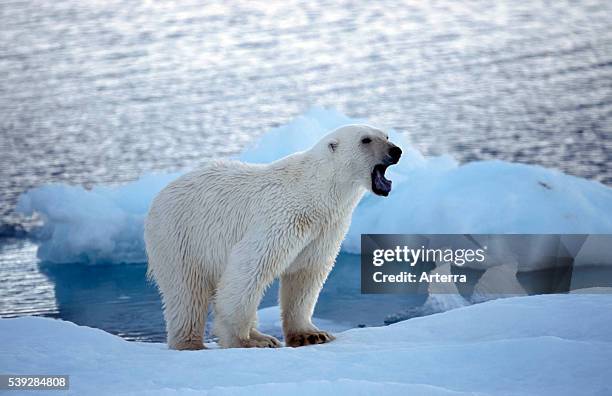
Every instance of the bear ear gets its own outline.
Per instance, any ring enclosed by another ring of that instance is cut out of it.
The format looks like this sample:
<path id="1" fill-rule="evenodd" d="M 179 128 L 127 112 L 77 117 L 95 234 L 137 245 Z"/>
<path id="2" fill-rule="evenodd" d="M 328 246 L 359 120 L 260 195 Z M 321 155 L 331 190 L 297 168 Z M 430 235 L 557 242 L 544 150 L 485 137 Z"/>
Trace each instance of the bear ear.
<path id="1" fill-rule="evenodd" d="M 328 147 L 331 152 L 335 152 L 337 148 L 338 144 L 338 141 L 335 139 L 333 139 L 328 142 Z"/>

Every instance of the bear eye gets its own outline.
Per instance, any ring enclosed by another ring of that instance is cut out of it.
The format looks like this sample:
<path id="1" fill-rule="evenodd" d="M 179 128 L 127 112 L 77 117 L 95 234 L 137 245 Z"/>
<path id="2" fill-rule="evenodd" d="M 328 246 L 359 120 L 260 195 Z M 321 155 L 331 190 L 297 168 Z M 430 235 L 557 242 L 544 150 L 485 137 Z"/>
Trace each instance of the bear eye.
<path id="1" fill-rule="evenodd" d="M 364 138 L 361 140 L 362 144 L 367 144 L 371 143 L 372 140 L 368 137 Z"/>

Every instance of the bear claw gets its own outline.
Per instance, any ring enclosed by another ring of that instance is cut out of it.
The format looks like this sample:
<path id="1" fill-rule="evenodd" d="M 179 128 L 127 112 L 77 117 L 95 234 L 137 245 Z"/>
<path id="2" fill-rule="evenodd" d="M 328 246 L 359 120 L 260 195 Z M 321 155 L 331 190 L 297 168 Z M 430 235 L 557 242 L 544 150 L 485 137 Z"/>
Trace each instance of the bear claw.
<path id="1" fill-rule="evenodd" d="M 278 348 L 283 345 L 274 337 L 265 335 L 267 336 L 259 337 L 257 339 L 253 338 L 242 340 L 240 340 L 241 347 L 246 348 Z"/>
<path id="2" fill-rule="evenodd" d="M 333 341 L 335 338 L 334 336 L 324 331 L 312 331 L 314 332 L 309 332 L 290 335 L 286 337 L 286 345 L 292 347 L 297 347 L 301 346 L 321 344 Z"/>

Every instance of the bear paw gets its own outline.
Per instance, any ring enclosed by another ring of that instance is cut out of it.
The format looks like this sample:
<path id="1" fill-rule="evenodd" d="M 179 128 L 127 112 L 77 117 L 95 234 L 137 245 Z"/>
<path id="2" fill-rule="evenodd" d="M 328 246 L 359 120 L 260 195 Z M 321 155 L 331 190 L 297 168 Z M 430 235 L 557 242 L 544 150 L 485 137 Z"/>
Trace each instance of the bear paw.
<path id="1" fill-rule="evenodd" d="M 169 345 L 171 349 L 180 350 L 200 350 L 205 349 L 207 348 L 203 345 L 202 341 L 196 340 L 189 340 L 185 341 L 179 341 L 171 342 Z"/>
<path id="2" fill-rule="evenodd" d="M 258 341 L 265 343 L 272 344 L 274 348 L 282 347 L 282 345 L 280 341 L 276 338 L 272 336 L 259 332 L 257 329 L 253 328 L 250 332 L 249 337 L 250 335 L 250 339 Z"/>
<path id="3" fill-rule="evenodd" d="M 240 346 L 244 348 L 278 348 L 282 346 L 279 340 L 272 336 L 269 336 L 264 334 L 260 334 L 257 339 L 253 338 L 240 340 Z"/>
<path id="4" fill-rule="evenodd" d="M 324 331 L 316 330 L 318 331 L 311 331 L 300 333 L 295 334 L 291 334 L 286 337 L 286 345 L 291 347 L 295 347 L 318 344 L 321 344 L 333 341 L 335 338 L 334 336 Z"/>

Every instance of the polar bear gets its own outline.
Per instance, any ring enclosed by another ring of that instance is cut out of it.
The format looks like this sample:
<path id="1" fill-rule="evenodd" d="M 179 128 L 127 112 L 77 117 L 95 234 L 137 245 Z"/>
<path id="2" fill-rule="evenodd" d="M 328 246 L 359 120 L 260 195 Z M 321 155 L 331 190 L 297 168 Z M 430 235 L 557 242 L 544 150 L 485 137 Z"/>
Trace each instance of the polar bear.
<path id="1" fill-rule="evenodd" d="M 310 320 L 320 291 L 332 267 L 350 223 L 352 212 L 367 189 L 380 196 L 387 196 L 391 189 L 391 181 L 384 177 L 387 167 L 399 161 L 402 151 L 388 140 L 388 134 L 367 125 L 349 125 L 334 130 L 307 151 L 296 153 L 268 164 L 249 164 L 227 160 L 214 162 L 179 178 L 161 191 L 153 201 L 145 222 L 145 239 L 148 258 L 148 275 L 155 280 L 163 300 L 168 346 L 173 349 L 186 350 L 202 349 L 205 324 L 209 303 L 213 303 L 214 313 L 213 330 L 222 347 L 281 347 L 277 338 L 257 332 L 257 309 L 265 290 L 275 278 L 280 277 L 280 300 L 283 331 L 286 345 L 292 347 L 329 342 L 334 339 L 332 335 L 315 327 Z"/>

